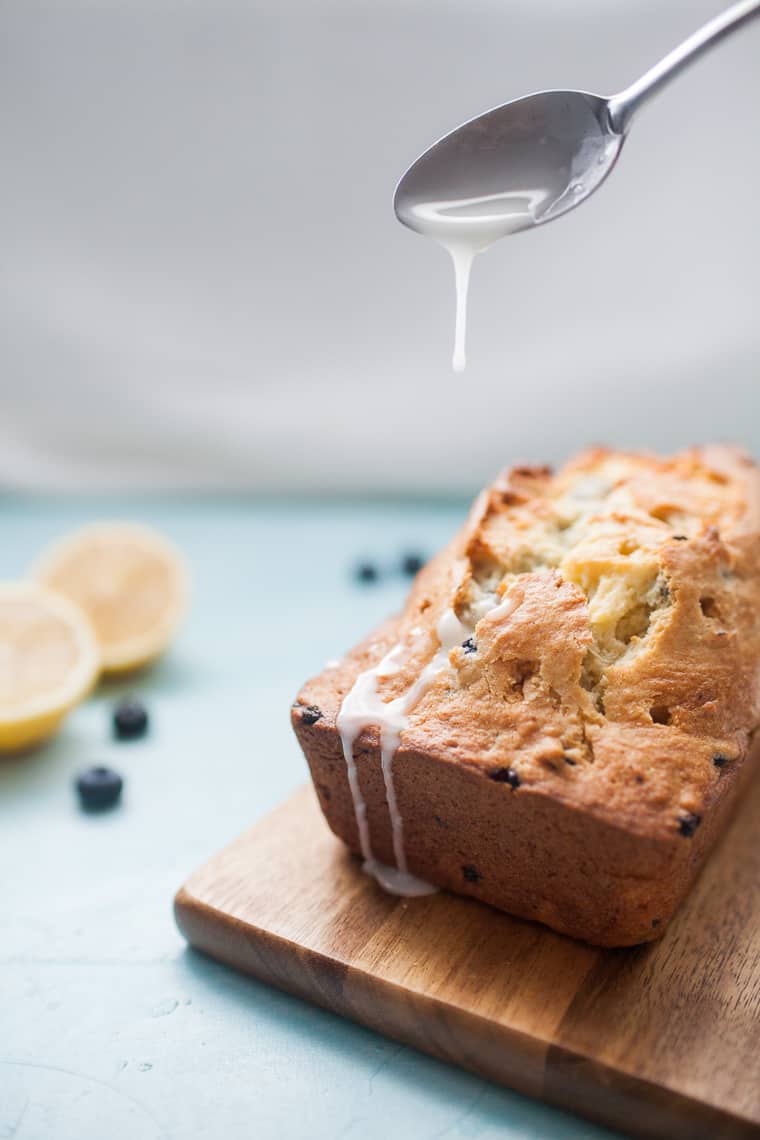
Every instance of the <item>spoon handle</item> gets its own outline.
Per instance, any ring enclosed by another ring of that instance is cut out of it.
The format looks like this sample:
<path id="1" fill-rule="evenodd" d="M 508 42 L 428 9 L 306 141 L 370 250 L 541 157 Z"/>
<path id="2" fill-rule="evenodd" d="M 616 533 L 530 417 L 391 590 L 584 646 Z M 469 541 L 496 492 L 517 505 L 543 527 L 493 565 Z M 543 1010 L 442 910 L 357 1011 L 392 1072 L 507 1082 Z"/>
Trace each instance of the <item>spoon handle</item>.
<path id="1" fill-rule="evenodd" d="M 686 67 L 728 35 L 756 16 L 760 16 L 760 0 L 740 0 L 706 23 L 622 92 L 610 98 L 608 104 L 611 128 L 617 133 L 622 134 L 627 130 L 633 115 L 638 108 L 674 78 Z"/>

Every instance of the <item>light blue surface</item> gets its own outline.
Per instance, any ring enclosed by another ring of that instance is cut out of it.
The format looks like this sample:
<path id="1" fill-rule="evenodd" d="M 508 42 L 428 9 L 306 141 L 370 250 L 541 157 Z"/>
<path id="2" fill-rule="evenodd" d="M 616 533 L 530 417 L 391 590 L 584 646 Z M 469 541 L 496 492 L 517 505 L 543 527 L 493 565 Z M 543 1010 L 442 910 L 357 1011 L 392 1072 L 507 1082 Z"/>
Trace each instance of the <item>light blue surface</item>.
<path id="1" fill-rule="evenodd" d="M 58 740 L 24 759 L 0 762 L 0 1140 L 150 1140 L 198 1137 L 383 1140 L 387 1137 L 589 1140 L 613 1135 L 412 1051 L 225 969 L 186 948 L 171 919 L 172 894 L 192 870 L 305 780 L 305 766 L 289 727 L 288 707 L 300 683 L 400 603 L 406 585 L 398 576 L 372 588 L 354 585 L 348 571 L 360 554 L 391 561 L 406 546 L 431 551 L 445 540 L 463 516 L 463 506 L 264 504 L 241 501 L 87 502 L 5 500 L 0 505 L 2 577 L 19 576 L 48 540 L 91 518 L 121 516 L 152 523 L 167 531 L 187 553 L 196 586 L 190 619 L 170 656 L 137 686 L 149 703 L 154 728 L 147 741 L 118 745 L 109 739 L 109 713 L 117 687 L 104 689 L 71 716 Z M 71 783 L 80 766 L 111 763 L 126 777 L 123 805 L 98 818 L 79 812 Z"/>

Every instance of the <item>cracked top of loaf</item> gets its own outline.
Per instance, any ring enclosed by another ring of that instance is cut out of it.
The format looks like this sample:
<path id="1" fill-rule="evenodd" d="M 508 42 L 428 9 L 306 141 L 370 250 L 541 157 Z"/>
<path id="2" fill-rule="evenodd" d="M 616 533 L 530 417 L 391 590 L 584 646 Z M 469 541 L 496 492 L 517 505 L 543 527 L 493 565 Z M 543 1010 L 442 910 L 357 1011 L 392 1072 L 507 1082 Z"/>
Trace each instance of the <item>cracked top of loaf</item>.
<path id="1" fill-rule="evenodd" d="M 584 453 L 556 474 L 543 467 L 511 468 L 479 496 L 461 533 L 419 573 L 402 614 L 309 684 L 300 697 L 333 721 L 359 672 L 374 665 L 396 644 L 401 668 L 378 681 L 381 697 L 389 700 L 409 689 L 439 647 L 438 624 L 453 610 L 465 628 L 462 643 L 450 650 L 449 663 L 410 713 L 400 747 L 438 756 L 442 762 L 475 766 L 504 781 L 556 797 L 636 831 L 659 836 L 694 831 L 710 804 L 723 768 L 743 757 L 760 714 L 760 479 L 753 461 L 736 449 L 713 447 L 688 450 L 668 459 L 596 449 Z"/>

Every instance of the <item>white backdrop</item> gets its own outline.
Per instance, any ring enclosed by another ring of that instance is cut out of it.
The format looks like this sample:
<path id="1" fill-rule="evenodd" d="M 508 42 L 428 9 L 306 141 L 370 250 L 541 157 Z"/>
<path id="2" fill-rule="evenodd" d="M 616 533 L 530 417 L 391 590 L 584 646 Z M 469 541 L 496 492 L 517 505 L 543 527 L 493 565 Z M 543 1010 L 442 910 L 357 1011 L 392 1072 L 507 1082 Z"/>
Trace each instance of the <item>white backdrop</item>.
<path id="1" fill-rule="evenodd" d="M 760 26 L 752 26 L 694 68 L 640 117 L 612 179 L 590 203 L 557 224 L 499 243 L 476 263 L 472 287 L 468 371 L 460 378 L 449 370 L 454 285 L 446 253 L 396 224 L 389 206 L 395 179 L 420 149 L 461 119 L 534 88 L 570 85 L 605 92 L 621 87 L 716 9 L 709 0 L 142 0 L 4 0 L 0 22 L 0 486 L 37 488 L 220 487 L 341 492 L 469 489 L 511 458 L 557 458 L 590 439 L 668 447 L 707 437 L 736 438 L 760 451 L 758 368 Z"/>

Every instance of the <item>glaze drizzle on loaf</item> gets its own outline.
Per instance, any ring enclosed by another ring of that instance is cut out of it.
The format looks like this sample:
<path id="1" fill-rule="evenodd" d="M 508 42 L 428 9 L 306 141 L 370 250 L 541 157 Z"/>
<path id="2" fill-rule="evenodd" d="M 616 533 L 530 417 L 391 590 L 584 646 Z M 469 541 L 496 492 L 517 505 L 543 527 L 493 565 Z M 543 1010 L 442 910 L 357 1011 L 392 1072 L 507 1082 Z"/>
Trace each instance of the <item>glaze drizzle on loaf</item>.
<path id="1" fill-rule="evenodd" d="M 411 874 L 408 869 L 404 842 L 403 821 L 398 807 L 393 778 L 393 763 L 411 712 L 440 675 L 453 672 L 449 654 L 457 646 L 469 652 L 474 650 L 474 642 L 470 635 L 475 627 L 460 620 L 453 609 L 446 609 L 436 627 L 439 648 L 411 686 L 399 696 L 386 701 L 379 695 L 378 684 L 397 673 L 409 653 L 408 647 L 400 641 L 384 656 L 378 665 L 359 674 L 352 688 L 343 700 L 336 722 L 341 741 L 364 862 L 363 867 L 387 892 L 406 897 L 414 897 L 436 892 L 437 888 Z M 385 792 L 391 824 L 395 867 L 382 863 L 373 854 L 365 804 L 361 791 L 353 751 L 355 742 L 362 730 L 372 725 L 379 727 L 381 762 Z M 492 605 L 486 616 L 503 619 L 517 607 L 513 598 Z M 422 631 L 412 630 L 413 635 Z"/>
<path id="2" fill-rule="evenodd" d="M 383 701 L 378 692 L 378 683 L 398 672 L 408 651 L 403 643 L 398 643 L 386 654 L 378 665 L 361 673 L 343 702 L 337 720 L 360 839 L 365 871 L 373 876 L 389 892 L 411 897 L 435 892 L 436 888 L 409 873 L 404 844 L 403 823 L 397 804 L 393 779 L 393 763 L 409 714 L 440 674 L 450 670 L 449 651 L 466 636 L 467 631 L 452 610 L 446 610 L 436 628 L 440 647 L 411 686 L 399 696 L 388 701 Z M 384 864 L 373 855 L 364 802 L 353 757 L 354 741 L 367 725 L 378 725 L 380 732 L 381 764 L 388 807 L 391 822 L 395 867 Z"/>

